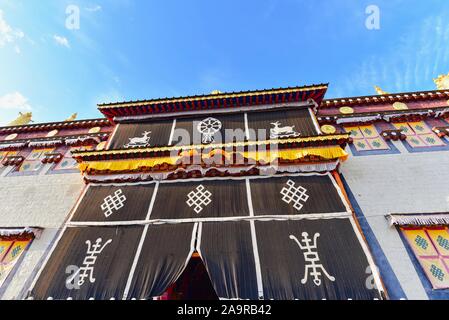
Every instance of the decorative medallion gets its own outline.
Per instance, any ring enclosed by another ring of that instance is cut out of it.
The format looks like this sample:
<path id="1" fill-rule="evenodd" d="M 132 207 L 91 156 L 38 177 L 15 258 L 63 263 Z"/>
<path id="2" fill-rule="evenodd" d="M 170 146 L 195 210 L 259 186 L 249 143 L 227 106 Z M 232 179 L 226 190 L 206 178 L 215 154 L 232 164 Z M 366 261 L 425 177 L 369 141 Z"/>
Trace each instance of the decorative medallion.
<path id="1" fill-rule="evenodd" d="M 406 104 L 402 102 L 396 102 L 394 103 L 393 104 L 393 108 L 396 110 L 408 110 L 408 108 L 407 104 Z"/>
<path id="2" fill-rule="evenodd" d="M 321 126 L 321 131 L 326 134 L 334 134 L 336 132 L 336 128 L 332 125 L 325 125 Z"/>
<path id="3" fill-rule="evenodd" d="M 301 241 L 298 240 L 294 235 L 290 235 L 289 238 L 295 241 L 303 253 L 305 261 L 305 267 L 304 276 L 300 283 L 306 284 L 309 276 L 313 278 L 313 281 L 316 286 L 320 286 L 322 282 L 321 277 L 322 273 L 331 281 L 335 281 L 335 277 L 331 276 L 320 262 L 318 251 L 317 240 L 320 235 L 319 233 L 315 233 L 312 241 L 309 236 L 308 232 L 303 232 Z"/>
<path id="4" fill-rule="evenodd" d="M 150 138 L 151 131 L 147 131 L 143 132 L 141 137 L 137 137 L 129 138 L 129 143 L 125 145 L 124 144 L 124 148 L 142 147 L 146 147 L 150 146 L 150 142 L 151 136 Z"/>
<path id="5" fill-rule="evenodd" d="M 205 119 L 198 123 L 197 128 L 198 132 L 202 134 L 202 143 L 207 144 L 214 142 L 214 134 L 220 131 L 222 127 L 222 123 L 217 119 L 210 117 Z"/>
<path id="6" fill-rule="evenodd" d="M 3 140 L 7 141 L 15 139 L 18 135 L 17 133 L 12 133 L 14 134 L 11 134 L 4 138 L 6 139 Z"/>
<path id="7" fill-rule="evenodd" d="M 302 210 L 303 204 L 310 198 L 307 194 L 307 189 L 301 186 L 296 187 L 294 181 L 290 180 L 288 180 L 285 187 L 280 191 L 281 195 L 283 195 L 282 200 L 283 201 L 288 204 L 293 203 L 293 207 L 298 211 Z"/>
<path id="8" fill-rule="evenodd" d="M 94 127 L 90 129 L 89 129 L 88 133 L 91 134 L 98 133 L 102 130 L 101 129 L 100 127 Z"/>
<path id="9" fill-rule="evenodd" d="M 58 134 L 58 130 L 54 129 L 56 130 L 53 130 L 49 132 L 48 132 L 46 136 L 49 137 L 53 137 Z"/>
<path id="10" fill-rule="evenodd" d="M 190 207 L 194 207 L 194 211 L 198 214 L 208 205 L 213 201 L 211 199 L 212 193 L 206 189 L 203 185 L 199 185 L 196 189 L 188 193 L 187 198 L 186 204 Z"/>
<path id="11" fill-rule="evenodd" d="M 96 150 L 99 151 L 104 150 L 106 146 L 107 142 L 106 141 L 102 141 L 104 142 L 100 142 L 96 147 Z"/>
<path id="12" fill-rule="evenodd" d="M 341 114 L 352 114 L 354 113 L 354 109 L 348 106 L 344 106 L 339 109 L 339 110 Z"/>
<path id="13" fill-rule="evenodd" d="M 449 89 L 449 73 L 446 75 L 439 75 L 438 78 L 434 79 L 434 81 L 436 85 L 438 90 L 445 90 Z"/>
<path id="14" fill-rule="evenodd" d="M 300 136 L 300 133 L 296 132 L 294 128 L 296 127 L 294 126 L 285 126 L 281 127 L 281 123 L 278 121 L 275 122 L 270 124 L 275 127 L 270 129 L 270 139 L 276 139 L 283 138 L 296 137 Z"/>

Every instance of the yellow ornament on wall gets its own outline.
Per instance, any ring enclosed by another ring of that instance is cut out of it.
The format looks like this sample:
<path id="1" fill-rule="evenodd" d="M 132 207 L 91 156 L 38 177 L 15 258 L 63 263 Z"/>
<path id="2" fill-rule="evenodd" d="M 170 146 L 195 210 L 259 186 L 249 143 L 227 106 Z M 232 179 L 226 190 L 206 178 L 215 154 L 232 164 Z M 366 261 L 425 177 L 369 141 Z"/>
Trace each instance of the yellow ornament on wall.
<path id="1" fill-rule="evenodd" d="M 7 141 L 15 139 L 18 135 L 17 133 L 14 133 L 9 135 L 4 139 L 7 140 L 9 140 Z"/>
<path id="2" fill-rule="evenodd" d="M 106 146 L 106 143 L 108 142 L 104 141 L 100 143 L 96 146 L 96 150 L 99 151 L 104 150 Z"/>
<path id="3" fill-rule="evenodd" d="M 407 104 L 406 104 L 402 102 L 396 102 L 393 104 L 393 108 L 396 110 L 408 110 L 408 108 Z"/>
<path id="4" fill-rule="evenodd" d="M 54 129 L 56 130 L 49 131 L 51 132 L 48 132 L 47 137 L 53 137 L 58 134 L 58 130 Z"/>
<path id="5" fill-rule="evenodd" d="M 94 127 L 92 128 L 87 132 L 91 134 L 95 133 L 99 133 L 101 130 L 101 128 L 100 127 Z"/>
<path id="6" fill-rule="evenodd" d="M 321 127 L 321 131 L 326 134 L 334 134 L 336 132 L 336 128 L 334 126 L 330 125 L 324 125 L 322 126 Z"/>
<path id="7" fill-rule="evenodd" d="M 339 109 L 340 113 L 345 114 L 352 114 L 354 113 L 354 109 L 348 106 L 343 106 L 345 107 L 342 107 Z"/>

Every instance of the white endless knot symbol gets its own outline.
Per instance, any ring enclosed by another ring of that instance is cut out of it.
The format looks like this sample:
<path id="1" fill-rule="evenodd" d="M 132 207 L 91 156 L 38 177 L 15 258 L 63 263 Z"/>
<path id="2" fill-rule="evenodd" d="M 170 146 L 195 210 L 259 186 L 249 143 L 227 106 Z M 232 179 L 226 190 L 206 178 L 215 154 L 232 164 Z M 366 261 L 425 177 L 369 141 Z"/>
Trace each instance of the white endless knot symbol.
<path id="1" fill-rule="evenodd" d="M 320 235 L 319 233 L 315 233 L 312 244 L 307 232 L 302 232 L 302 245 L 300 242 L 294 235 L 290 235 L 289 238 L 295 241 L 300 248 L 303 252 L 304 258 L 306 263 L 305 266 L 305 273 L 303 278 L 300 283 L 304 284 L 307 283 L 308 276 L 310 275 L 313 279 L 314 284 L 317 286 L 321 286 L 321 278 L 322 273 L 331 281 L 335 281 L 335 278 L 328 273 L 320 262 L 320 259 L 317 250 L 317 239 Z"/>
<path id="2" fill-rule="evenodd" d="M 208 144 L 214 141 L 214 139 L 213 135 L 219 131 L 222 127 L 222 123 L 217 119 L 210 117 L 205 119 L 198 123 L 197 128 L 197 129 L 202 135 L 202 143 Z"/>
<path id="3" fill-rule="evenodd" d="M 118 189 L 113 195 L 109 195 L 105 197 L 103 202 L 101 205 L 101 209 L 102 209 L 105 216 L 108 217 L 112 214 L 115 209 L 116 211 L 120 209 L 125 206 L 124 205 L 125 201 L 127 200 L 121 189 Z"/>
<path id="4" fill-rule="evenodd" d="M 306 194 L 307 190 L 303 187 L 302 186 L 296 187 L 294 182 L 292 180 L 288 180 L 286 184 L 288 185 L 282 189 L 280 193 L 283 195 L 282 200 L 288 204 L 292 203 L 293 201 L 293 207 L 298 211 L 302 210 L 303 205 L 304 204 L 300 202 L 306 202 L 309 198 L 310 197 Z"/>
<path id="5" fill-rule="evenodd" d="M 87 278 L 90 283 L 94 283 L 95 279 L 93 275 L 94 269 L 95 264 L 99 254 L 101 253 L 108 244 L 112 242 L 112 239 L 110 239 L 102 246 L 102 238 L 98 238 L 92 246 L 92 241 L 88 240 L 85 242 L 88 246 L 85 257 L 83 261 L 83 266 L 78 269 L 66 282 L 72 282 L 77 276 L 77 285 L 82 286 L 86 281 Z"/>
<path id="6" fill-rule="evenodd" d="M 204 185 L 200 185 L 195 189 L 197 190 L 192 191 L 187 195 L 188 199 L 186 202 L 189 207 L 190 207 L 194 206 L 194 210 L 197 214 L 201 212 L 203 210 L 203 206 L 206 206 L 210 204 L 212 200 L 211 199 L 212 193 L 205 189 Z"/>

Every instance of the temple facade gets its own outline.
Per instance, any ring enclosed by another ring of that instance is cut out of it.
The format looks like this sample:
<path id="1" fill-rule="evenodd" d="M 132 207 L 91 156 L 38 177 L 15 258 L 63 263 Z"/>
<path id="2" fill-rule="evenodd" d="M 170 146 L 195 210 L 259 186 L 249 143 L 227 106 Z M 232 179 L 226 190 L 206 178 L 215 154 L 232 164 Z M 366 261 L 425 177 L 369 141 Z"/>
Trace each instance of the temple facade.
<path id="1" fill-rule="evenodd" d="M 449 292 L 449 194 L 447 190 L 449 155 L 449 91 L 444 89 L 434 91 L 390 94 L 379 90 L 379 95 L 325 100 L 326 84 L 309 86 L 225 93 L 215 92 L 207 95 L 100 104 L 99 109 L 105 118 L 44 124 L 14 124 L 0 129 L 0 189 L 0 299 L 253 299 L 330 299 L 446 299 Z"/>

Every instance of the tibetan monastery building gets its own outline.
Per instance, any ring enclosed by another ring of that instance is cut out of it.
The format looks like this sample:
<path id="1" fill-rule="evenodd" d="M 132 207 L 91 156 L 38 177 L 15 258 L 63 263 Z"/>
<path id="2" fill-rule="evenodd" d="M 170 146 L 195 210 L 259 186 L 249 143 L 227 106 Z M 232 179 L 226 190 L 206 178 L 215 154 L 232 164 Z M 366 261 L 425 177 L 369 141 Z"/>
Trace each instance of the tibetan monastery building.
<path id="1" fill-rule="evenodd" d="M 449 91 L 443 88 L 434 91 L 390 94 L 379 90 L 378 95 L 324 100 L 327 84 L 225 93 L 217 91 L 207 95 L 99 104 L 103 118 L 78 121 L 72 118 L 60 123 L 28 124 L 32 115 L 22 115 L 12 125 L 0 128 L 0 299 L 104 300 L 115 299 L 193 300 L 198 299 L 297 299 L 301 300 L 392 299 L 449 299 L 449 293 L 449 120 Z"/>

